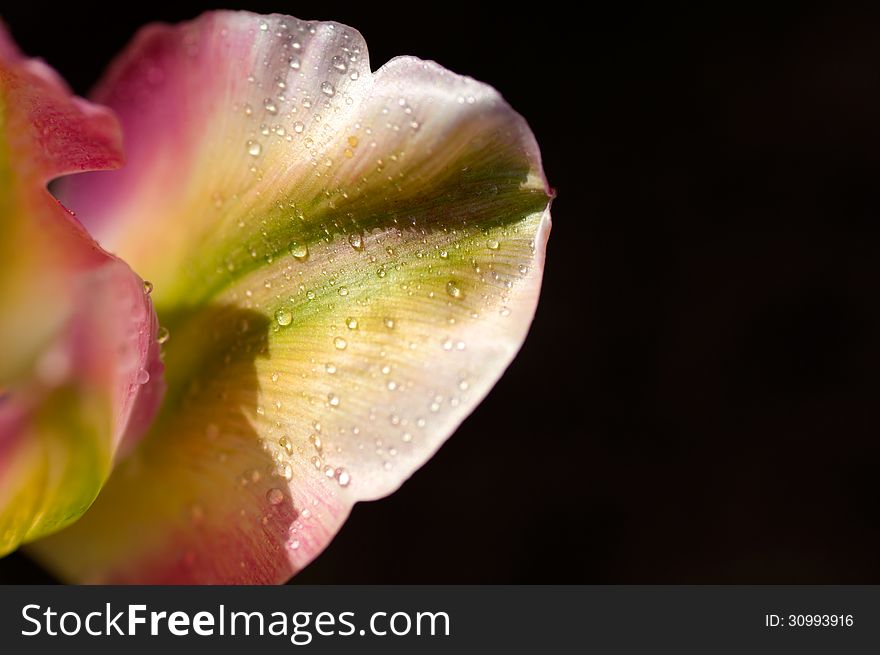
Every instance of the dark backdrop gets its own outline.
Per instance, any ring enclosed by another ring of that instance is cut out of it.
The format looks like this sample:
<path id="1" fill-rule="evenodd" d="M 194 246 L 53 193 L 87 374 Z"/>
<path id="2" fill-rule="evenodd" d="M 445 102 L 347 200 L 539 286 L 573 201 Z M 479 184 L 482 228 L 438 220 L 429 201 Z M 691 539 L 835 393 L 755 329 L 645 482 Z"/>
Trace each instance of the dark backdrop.
<path id="1" fill-rule="evenodd" d="M 667 9 L 642 12 L 629 7 L 618 15 L 587 10 L 582 21 L 543 0 L 528 14 L 494 10 L 483 3 L 316 3 L 279 0 L 252 4 L 254 9 L 343 21 L 364 32 L 374 68 L 396 54 L 416 54 L 495 85 L 529 121 L 541 145 L 548 177 L 558 191 L 542 299 L 531 334 L 506 376 L 441 451 L 394 496 L 360 506 L 327 551 L 295 580 L 299 582 L 393 583 L 880 582 L 880 529 L 877 404 L 880 334 L 877 252 L 880 196 L 880 15 L 785 11 L 684 14 Z M 104 6 L 30 2 L 6 3 L 5 17 L 25 51 L 44 56 L 82 94 L 139 25 L 149 20 L 178 20 L 194 16 L 209 5 L 179 1 L 168 9 L 137 2 Z M 2 580 L 43 581 L 46 576 L 21 556 L 0 561 Z"/>

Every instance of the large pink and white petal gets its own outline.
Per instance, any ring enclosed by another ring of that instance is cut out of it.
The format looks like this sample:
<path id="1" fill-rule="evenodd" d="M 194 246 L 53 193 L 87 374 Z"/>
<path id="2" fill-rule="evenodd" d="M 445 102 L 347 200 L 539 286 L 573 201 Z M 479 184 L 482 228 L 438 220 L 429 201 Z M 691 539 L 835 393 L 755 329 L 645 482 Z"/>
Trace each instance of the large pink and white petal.
<path id="1" fill-rule="evenodd" d="M 100 248 L 70 213 L 47 192 L 46 183 L 59 175 L 121 165 L 120 128 L 110 111 L 75 98 L 45 63 L 23 57 L 0 25 L 0 225 L 4 237 L 0 242 L 0 425 L 0 556 L 24 543 L 57 530 L 79 517 L 90 505 L 111 471 L 114 459 L 142 435 L 158 406 L 162 386 L 155 313 L 141 281 L 126 265 Z"/>
<path id="2" fill-rule="evenodd" d="M 100 238 L 154 280 L 160 317 L 172 334 L 165 352 L 170 394 L 151 433 L 116 473 L 92 510 L 78 524 L 35 546 L 35 554 L 65 579 L 90 582 L 273 583 L 284 581 L 310 562 L 327 545 L 357 501 L 377 499 L 394 491 L 433 454 L 489 391 L 523 343 L 537 303 L 550 224 L 548 190 L 534 138 L 524 120 L 490 87 L 415 58 L 398 58 L 371 73 L 365 44 L 357 32 L 343 25 L 218 11 L 181 26 L 147 26 L 111 69 L 96 95 L 120 114 L 130 151 L 128 169 L 70 177 L 63 198 L 92 219 Z"/>

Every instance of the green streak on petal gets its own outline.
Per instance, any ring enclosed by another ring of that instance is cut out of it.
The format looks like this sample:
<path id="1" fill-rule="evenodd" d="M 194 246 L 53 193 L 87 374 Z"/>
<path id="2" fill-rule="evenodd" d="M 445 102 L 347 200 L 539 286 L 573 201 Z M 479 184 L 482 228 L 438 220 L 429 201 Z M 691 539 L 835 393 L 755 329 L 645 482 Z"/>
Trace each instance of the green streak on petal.
<path id="1" fill-rule="evenodd" d="M 269 208 L 253 210 L 248 216 L 228 216 L 219 220 L 227 226 L 242 220 L 244 228 L 232 228 L 219 243 L 211 243 L 207 250 L 201 240 L 192 247 L 199 250 L 174 286 L 164 290 L 160 298 L 160 309 L 208 301 L 273 260 L 290 257 L 293 245 L 308 247 L 352 233 L 363 234 L 396 228 L 413 231 L 453 229 L 465 224 L 489 228 L 514 224 L 547 207 L 548 195 L 520 154 L 511 152 L 500 141 L 488 143 L 480 150 L 464 150 L 450 160 L 439 177 L 420 180 L 412 175 L 392 182 L 378 175 L 367 183 L 341 189 L 331 200 L 325 195 L 304 198 L 298 188 L 282 191 Z M 306 267 L 312 265 L 306 260 L 300 262 Z"/>
<path id="2" fill-rule="evenodd" d="M 21 451 L 17 453 L 8 473 L 12 479 L 5 491 L 9 495 L 0 515 L 0 555 L 7 553 L 19 545 L 57 531 L 79 518 L 93 502 L 110 469 L 111 457 L 108 446 L 99 438 L 109 430 L 109 408 L 85 397 L 72 386 L 55 389 L 42 404 L 24 436 L 27 441 Z"/>

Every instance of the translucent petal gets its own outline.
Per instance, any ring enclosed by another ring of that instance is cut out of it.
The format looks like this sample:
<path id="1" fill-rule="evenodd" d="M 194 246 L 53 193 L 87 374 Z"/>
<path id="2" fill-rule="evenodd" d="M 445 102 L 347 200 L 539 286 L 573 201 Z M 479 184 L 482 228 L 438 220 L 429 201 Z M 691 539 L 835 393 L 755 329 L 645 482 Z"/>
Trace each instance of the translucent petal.
<path id="1" fill-rule="evenodd" d="M 111 69 L 97 96 L 119 112 L 130 148 L 131 168 L 71 179 L 64 198 L 91 217 L 102 238 L 155 280 L 160 316 L 172 333 L 166 352 L 170 397 L 150 434 L 82 522 L 36 548 L 41 559 L 66 578 L 85 581 L 266 583 L 286 580 L 326 547 L 355 502 L 388 495 L 428 459 L 491 388 L 522 344 L 537 303 L 549 224 L 549 198 L 536 143 L 525 122 L 490 87 L 413 58 L 397 58 L 371 74 L 361 35 L 338 24 L 220 11 L 179 27 L 148 26 Z"/>

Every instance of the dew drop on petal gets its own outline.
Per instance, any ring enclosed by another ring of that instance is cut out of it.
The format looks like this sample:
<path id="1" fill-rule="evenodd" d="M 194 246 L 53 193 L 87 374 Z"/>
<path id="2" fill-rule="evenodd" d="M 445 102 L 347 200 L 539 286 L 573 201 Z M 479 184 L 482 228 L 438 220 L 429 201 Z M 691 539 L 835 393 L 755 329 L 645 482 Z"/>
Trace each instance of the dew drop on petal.
<path id="1" fill-rule="evenodd" d="M 459 298 L 463 295 L 461 289 L 455 281 L 448 281 L 446 287 L 446 291 L 448 295 L 454 298 Z"/>
<path id="2" fill-rule="evenodd" d="M 303 260 L 307 258 L 309 253 L 307 244 L 303 243 L 295 243 L 295 242 L 290 245 L 290 252 L 293 257 L 298 260 Z"/>
<path id="3" fill-rule="evenodd" d="M 497 240 L 493 239 L 489 239 L 486 244 L 488 249 L 493 250 L 498 250 L 500 246 L 500 244 Z"/>
<path id="4" fill-rule="evenodd" d="M 278 505 L 282 503 L 284 499 L 284 495 L 280 488 L 272 488 L 267 492 L 266 497 L 268 501 L 271 505 Z"/>
<path id="5" fill-rule="evenodd" d="M 340 337 L 336 337 L 334 340 L 334 346 L 339 350 L 345 350 L 347 346 L 347 342 L 344 338 Z"/>
<path id="6" fill-rule="evenodd" d="M 139 369 L 136 377 L 136 381 L 139 385 L 143 385 L 150 381 L 150 373 L 145 369 Z"/>
<path id="7" fill-rule="evenodd" d="M 246 145 L 248 154 L 254 157 L 258 157 L 261 153 L 262 149 L 261 145 L 257 142 L 253 140 L 248 140 Z"/>
<path id="8" fill-rule="evenodd" d="M 152 283 L 150 281 L 144 280 L 143 284 L 144 294 L 149 296 L 152 292 L 154 287 Z"/>
<path id="9" fill-rule="evenodd" d="M 338 55 L 334 55 L 331 61 L 333 68 L 343 73 L 347 68 L 347 66 L 344 58 Z"/>
<path id="10" fill-rule="evenodd" d="M 341 487 L 347 487 L 351 481 L 351 477 L 349 473 L 343 468 L 337 468 L 335 471 L 335 476 L 338 482 Z"/>
<path id="11" fill-rule="evenodd" d="M 324 81 L 321 85 L 321 92 L 328 96 L 332 97 L 335 93 L 335 89 L 333 85 L 328 81 Z"/>
<path id="12" fill-rule="evenodd" d="M 358 233 L 353 233 L 349 235 L 348 240 L 352 248 L 358 251 L 363 250 L 364 246 L 362 236 Z"/>
<path id="13" fill-rule="evenodd" d="M 349 329 L 354 330 L 358 328 L 359 324 L 357 319 L 355 318 L 350 317 L 346 320 L 346 324 Z"/>
<path id="14" fill-rule="evenodd" d="M 156 340 L 159 344 L 163 344 L 167 342 L 170 337 L 170 333 L 168 329 L 164 326 L 160 326 L 157 332 Z"/>
<path id="15" fill-rule="evenodd" d="M 275 318 L 279 326 L 287 326 L 291 324 L 292 320 L 292 313 L 286 308 L 279 308 L 275 313 Z"/>
<path id="16" fill-rule="evenodd" d="M 300 121 L 296 121 L 293 125 L 293 129 L 297 134 L 301 134 L 304 130 L 304 124 Z"/>

